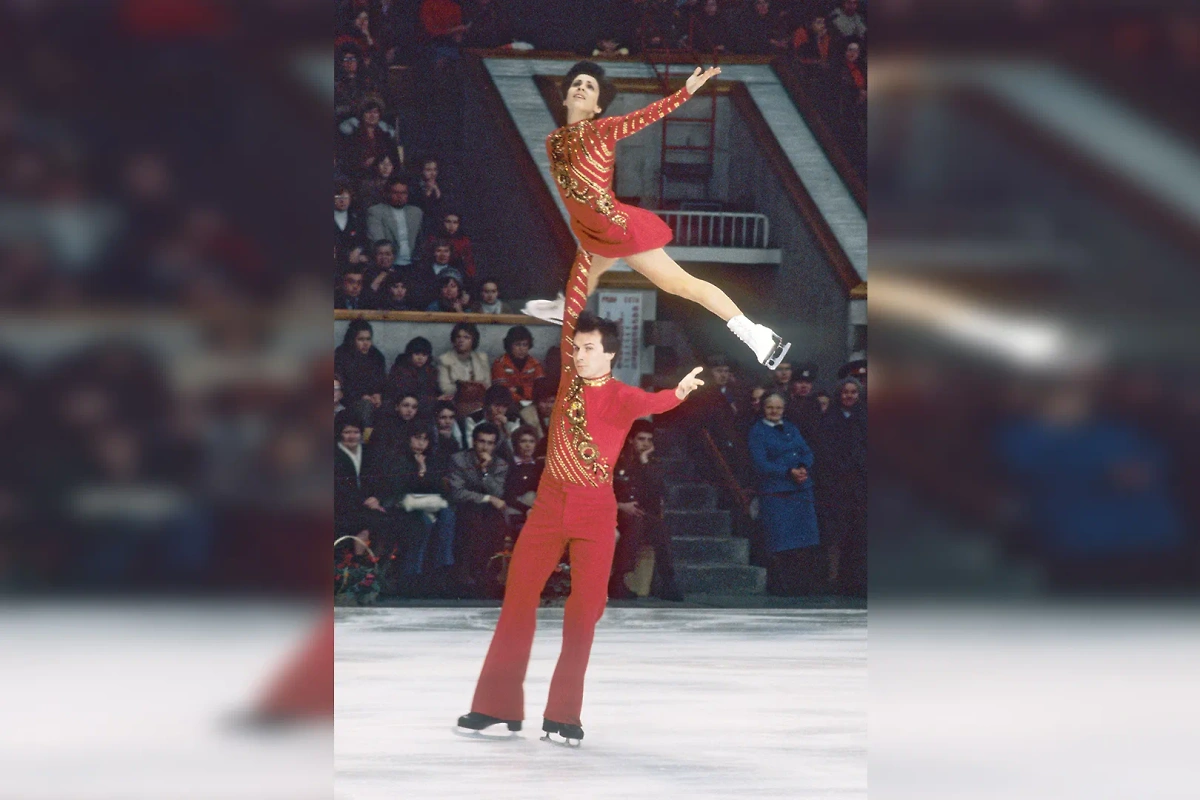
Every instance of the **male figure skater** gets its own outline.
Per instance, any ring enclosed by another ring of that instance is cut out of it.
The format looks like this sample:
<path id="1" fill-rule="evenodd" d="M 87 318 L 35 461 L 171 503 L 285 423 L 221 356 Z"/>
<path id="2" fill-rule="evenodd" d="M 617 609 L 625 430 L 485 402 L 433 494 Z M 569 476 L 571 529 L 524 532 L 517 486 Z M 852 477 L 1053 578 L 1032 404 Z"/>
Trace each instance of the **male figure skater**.
<path id="1" fill-rule="evenodd" d="M 546 740 L 577 745 L 583 737 L 580 717 L 585 674 L 596 624 L 604 611 L 614 550 L 617 507 L 612 485 L 612 468 L 635 419 L 674 408 L 703 382 L 698 379 L 699 367 L 684 377 L 675 389 L 649 393 L 614 380 L 610 372 L 619 343 L 617 325 L 585 311 L 592 258 L 580 249 L 568 280 L 561 342 L 562 370 L 556 403 L 551 416 L 546 463 L 535 502 L 513 552 L 501 614 L 475 692 L 470 713 L 458 718 L 459 727 L 477 731 L 504 722 L 510 731 L 520 731 L 524 714 L 523 685 L 535 631 L 540 595 L 565 546 L 570 546 L 571 592 L 565 606 L 562 649 L 550 687 L 543 725 Z"/>

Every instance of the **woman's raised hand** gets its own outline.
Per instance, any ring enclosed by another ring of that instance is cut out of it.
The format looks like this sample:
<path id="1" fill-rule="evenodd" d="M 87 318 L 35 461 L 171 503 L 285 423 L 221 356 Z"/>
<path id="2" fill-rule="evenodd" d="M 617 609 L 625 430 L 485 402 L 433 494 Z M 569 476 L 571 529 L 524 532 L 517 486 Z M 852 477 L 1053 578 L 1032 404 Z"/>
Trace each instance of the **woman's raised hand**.
<path id="1" fill-rule="evenodd" d="M 695 94 L 709 79 L 721 73 L 720 67 L 715 66 L 703 71 L 698 66 L 686 82 L 686 87 L 691 94 Z"/>

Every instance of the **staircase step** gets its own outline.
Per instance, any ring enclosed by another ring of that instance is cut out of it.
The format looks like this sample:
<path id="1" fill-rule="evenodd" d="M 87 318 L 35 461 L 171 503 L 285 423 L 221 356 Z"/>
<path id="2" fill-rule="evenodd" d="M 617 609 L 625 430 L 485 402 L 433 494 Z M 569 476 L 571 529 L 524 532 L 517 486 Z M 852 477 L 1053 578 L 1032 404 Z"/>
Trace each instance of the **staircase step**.
<path id="1" fill-rule="evenodd" d="M 668 478 L 685 479 L 691 478 L 694 472 L 694 462 L 690 459 L 683 457 L 665 457 L 660 459 L 660 465 L 663 471 L 664 476 Z"/>
<path id="2" fill-rule="evenodd" d="M 676 584 L 684 594 L 760 595 L 765 593 L 766 583 L 766 569 L 761 567 L 738 565 L 676 565 Z"/>
<path id="3" fill-rule="evenodd" d="M 749 561 L 750 544 L 748 539 L 737 537 L 696 536 L 674 536 L 671 541 L 673 558 L 676 565 L 746 565 Z"/>
<path id="4" fill-rule="evenodd" d="M 693 536 L 726 537 L 731 536 L 731 513 L 727 510 L 671 510 L 664 512 L 663 521 L 666 532 L 672 536 Z"/>
<path id="5" fill-rule="evenodd" d="M 667 485 L 664 500 L 665 508 L 673 510 L 707 510 L 716 509 L 718 496 L 716 489 L 708 483 L 696 482 L 680 482 Z"/>

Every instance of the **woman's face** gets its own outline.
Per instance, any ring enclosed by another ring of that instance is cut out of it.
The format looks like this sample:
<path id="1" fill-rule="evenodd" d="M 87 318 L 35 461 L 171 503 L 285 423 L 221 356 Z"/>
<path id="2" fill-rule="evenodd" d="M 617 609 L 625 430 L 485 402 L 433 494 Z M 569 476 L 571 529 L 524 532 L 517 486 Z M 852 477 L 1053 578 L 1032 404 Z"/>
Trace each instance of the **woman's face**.
<path id="1" fill-rule="evenodd" d="M 466 331 L 459 331 L 454 337 L 453 342 L 453 346 L 456 351 L 461 354 L 469 353 L 472 349 L 472 336 Z"/>
<path id="2" fill-rule="evenodd" d="M 352 53 L 343 53 L 340 61 L 343 72 L 349 75 L 354 75 L 357 73 L 358 63 L 358 59 L 356 55 Z"/>
<path id="3" fill-rule="evenodd" d="M 429 355 L 422 352 L 415 352 L 410 355 L 410 361 L 413 366 L 417 368 L 422 368 L 429 362 Z"/>
<path id="4" fill-rule="evenodd" d="M 439 431 L 446 433 L 450 432 L 454 425 L 456 418 L 455 412 L 449 409 L 444 409 L 436 416 L 436 424 Z"/>
<path id="5" fill-rule="evenodd" d="M 411 451 L 415 454 L 424 454 L 429 446 L 429 439 L 426 433 L 422 432 L 410 436 L 409 443 Z"/>
<path id="6" fill-rule="evenodd" d="M 377 126 L 381 117 L 381 111 L 377 108 L 372 108 L 363 113 L 363 123 L 369 127 Z"/>
<path id="7" fill-rule="evenodd" d="M 363 9 L 355 18 L 355 26 L 361 31 L 366 32 L 369 25 L 369 15 L 367 11 Z"/>
<path id="8" fill-rule="evenodd" d="M 400 302 L 404 300 L 406 296 L 406 287 L 404 283 L 400 281 L 395 281 L 389 288 L 390 294 L 392 299 L 397 302 Z"/>
<path id="9" fill-rule="evenodd" d="M 390 157 L 385 155 L 378 160 L 376 164 L 376 169 L 378 177 L 385 179 L 391 176 L 394 171 L 394 165 Z"/>
<path id="10" fill-rule="evenodd" d="M 851 43 L 846 50 L 846 59 L 851 62 L 856 62 L 859 57 L 860 49 L 858 43 Z"/>
<path id="11" fill-rule="evenodd" d="M 436 161 L 428 161 L 423 166 L 422 173 L 425 181 L 436 181 L 438 174 L 438 166 Z"/>
<path id="12" fill-rule="evenodd" d="M 355 338 L 355 343 L 357 351 L 364 354 L 369 352 L 372 346 L 372 332 L 365 330 L 358 332 Z"/>
<path id="13" fill-rule="evenodd" d="M 600 114 L 601 110 L 598 104 L 599 98 L 599 83 L 593 76 L 582 74 L 574 77 L 563 104 L 569 111 L 577 111 L 582 117 L 587 118 Z"/>
<path id="14" fill-rule="evenodd" d="M 456 215 L 447 215 L 443 222 L 446 233 L 452 236 L 458 232 L 461 223 L 460 218 Z"/>
<path id="15" fill-rule="evenodd" d="M 441 290 L 441 298 L 447 302 L 453 302 L 458 299 L 460 292 L 460 287 L 456 281 L 448 280 Z"/>
<path id="16" fill-rule="evenodd" d="M 417 398 L 410 396 L 404 396 L 396 405 L 397 412 L 401 419 L 407 422 L 415 418 L 417 414 L 419 405 Z"/>
<path id="17" fill-rule="evenodd" d="M 527 434 L 521 436 L 516 443 L 516 452 L 518 456 L 525 459 L 532 458 L 534 452 L 536 448 L 536 438 Z"/>
<path id="18" fill-rule="evenodd" d="M 783 400 L 777 396 L 772 396 L 763 402 L 764 417 L 771 422 L 778 422 L 782 420 L 785 405 Z"/>
<path id="19" fill-rule="evenodd" d="M 531 347 L 531 343 L 527 340 L 517 340 L 511 344 L 511 353 L 513 357 L 520 360 L 528 357 Z"/>

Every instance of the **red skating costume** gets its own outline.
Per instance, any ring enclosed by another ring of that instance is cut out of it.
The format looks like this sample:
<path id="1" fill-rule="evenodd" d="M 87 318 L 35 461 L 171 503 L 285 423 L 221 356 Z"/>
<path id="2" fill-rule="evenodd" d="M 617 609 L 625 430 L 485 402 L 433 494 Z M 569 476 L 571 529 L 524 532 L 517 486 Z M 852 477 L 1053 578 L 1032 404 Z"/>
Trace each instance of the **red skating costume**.
<path id="1" fill-rule="evenodd" d="M 570 226 L 587 252 L 613 258 L 622 257 L 663 247 L 673 239 L 672 231 L 661 219 L 649 211 L 617 202 L 611 191 L 617 141 L 642 130 L 678 108 L 692 96 L 685 88 L 636 112 L 613 118 L 587 119 L 555 130 L 546 138 L 552 176 L 570 214 Z"/>
<path id="2" fill-rule="evenodd" d="M 631 425 L 638 417 L 668 411 L 681 402 L 672 389 L 651 394 L 608 377 L 587 381 L 576 374 L 572 357 L 574 329 L 579 315 L 585 306 L 590 257 L 580 250 L 568 279 L 562 340 L 562 377 L 550 424 L 546 465 L 534 504 L 513 552 L 501 614 L 474 695 L 471 710 L 504 720 L 524 720 L 523 685 L 536 625 L 536 613 L 543 587 L 569 542 L 571 567 L 571 593 L 565 605 L 562 649 L 552 681 L 544 718 L 579 726 L 584 680 L 596 623 L 604 612 L 614 547 L 617 510 L 611 472 Z"/>

